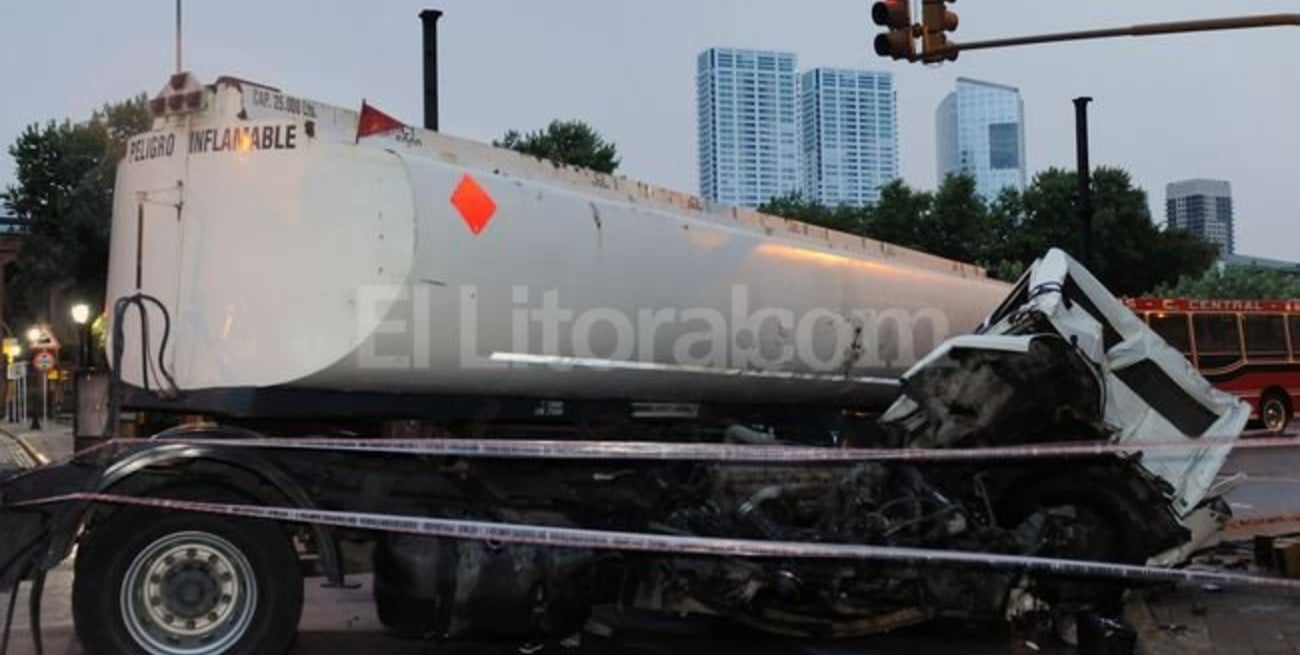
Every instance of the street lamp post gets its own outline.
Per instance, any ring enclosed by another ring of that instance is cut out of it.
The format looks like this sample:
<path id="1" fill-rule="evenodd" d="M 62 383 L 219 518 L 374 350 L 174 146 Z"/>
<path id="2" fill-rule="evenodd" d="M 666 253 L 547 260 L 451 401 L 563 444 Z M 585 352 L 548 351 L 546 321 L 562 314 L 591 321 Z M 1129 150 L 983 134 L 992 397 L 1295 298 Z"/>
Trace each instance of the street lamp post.
<path id="1" fill-rule="evenodd" d="M 86 334 L 91 313 L 91 309 L 89 305 L 84 303 L 75 304 L 71 309 L 71 315 L 74 322 L 78 327 L 78 333 L 77 340 L 78 347 L 76 363 L 78 370 L 86 368 L 88 358 L 89 359 L 87 351 L 88 341 Z"/>
<path id="2" fill-rule="evenodd" d="M 91 307 L 85 303 L 78 303 L 71 308 L 71 316 L 77 327 L 77 348 L 76 369 L 74 375 L 74 386 L 73 431 L 74 439 L 80 438 L 82 434 L 80 429 L 81 395 L 82 379 L 85 371 L 93 366 L 91 352 L 89 333 L 90 327 Z"/>
<path id="3" fill-rule="evenodd" d="M 33 352 L 35 352 L 38 344 L 42 342 L 46 332 L 39 326 L 32 326 L 26 332 L 26 336 Z M 30 429 L 35 430 L 42 430 L 41 415 L 28 411 L 31 419 Z M 43 386 L 42 404 L 43 408 L 45 407 L 47 388 Z M 47 379 L 42 371 L 36 371 L 36 373 L 42 376 L 43 383 L 47 384 Z M 25 404 L 29 404 L 30 398 L 26 397 L 22 400 Z M 35 365 L 31 368 L 35 371 Z"/>

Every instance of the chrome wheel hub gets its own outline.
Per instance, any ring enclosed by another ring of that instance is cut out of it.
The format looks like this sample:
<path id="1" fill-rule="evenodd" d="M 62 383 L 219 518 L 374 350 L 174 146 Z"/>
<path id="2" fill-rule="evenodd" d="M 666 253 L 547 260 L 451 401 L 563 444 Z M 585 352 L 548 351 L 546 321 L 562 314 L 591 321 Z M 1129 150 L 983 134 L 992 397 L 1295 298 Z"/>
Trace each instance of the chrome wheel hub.
<path id="1" fill-rule="evenodd" d="M 243 554 L 231 542 L 210 533 L 192 531 L 166 535 L 142 550 L 129 567 L 121 589 L 122 617 L 130 634 L 140 646 L 153 655 L 215 655 L 230 647 L 246 632 L 255 610 L 257 591 L 251 565 Z"/>

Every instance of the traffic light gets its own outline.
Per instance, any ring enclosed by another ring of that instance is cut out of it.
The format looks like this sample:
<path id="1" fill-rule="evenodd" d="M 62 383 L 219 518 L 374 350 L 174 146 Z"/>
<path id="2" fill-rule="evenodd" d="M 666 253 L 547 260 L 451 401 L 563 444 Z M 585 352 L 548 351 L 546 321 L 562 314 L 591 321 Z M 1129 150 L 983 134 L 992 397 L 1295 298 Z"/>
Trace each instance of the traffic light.
<path id="1" fill-rule="evenodd" d="M 889 28 L 887 32 L 879 33 L 874 39 L 874 50 L 879 56 L 912 61 L 916 59 L 910 3 L 911 0 L 881 0 L 874 4 L 871 11 L 873 22 L 877 25 Z"/>
<path id="2" fill-rule="evenodd" d="M 946 53 L 941 51 L 954 44 L 948 40 L 947 33 L 957 30 L 959 22 L 957 14 L 947 9 L 947 2 L 955 0 L 922 0 L 922 27 L 921 32 L 922 46 L 921 61 L 930 63 L 956 59 L 958 54 L 956 51 Z"/>

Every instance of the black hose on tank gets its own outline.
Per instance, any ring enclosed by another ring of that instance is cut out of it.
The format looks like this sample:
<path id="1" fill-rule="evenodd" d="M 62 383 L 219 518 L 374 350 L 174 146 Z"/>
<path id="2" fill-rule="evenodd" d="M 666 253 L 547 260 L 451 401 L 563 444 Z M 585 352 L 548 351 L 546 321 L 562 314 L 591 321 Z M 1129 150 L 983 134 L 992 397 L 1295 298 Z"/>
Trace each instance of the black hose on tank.
<path id="1" fill-rule="evenodd" d="M 116 436 L 121 402 L 122 366 L 125 334 L 124 321 L 127 312 L 132 306 L 139 310 L 141 326 L 141 350 L 142 382 L 144 389 L 164 399 L 173 399 L 180 396 L 179 388 L 166 364 L 164 356 L 170 337 L 171 325 L 170 313 L 165 306 L 157 297 L 138 291 L 135 295 L 120 297 L 114 304 L 113 323 L 112 372 L 110 378 L 108 408 L 108 423 L 103 433 L 110 438 Z M 147 303 L 156 306 L 163 319 L 163 333 L 157 355 L 157 373 L 154 372 L 154 363 L 150 356 L 149 315 Z M 150 382 L 151 375 L 158 375 L 168 388 L 153 393 Z"/>

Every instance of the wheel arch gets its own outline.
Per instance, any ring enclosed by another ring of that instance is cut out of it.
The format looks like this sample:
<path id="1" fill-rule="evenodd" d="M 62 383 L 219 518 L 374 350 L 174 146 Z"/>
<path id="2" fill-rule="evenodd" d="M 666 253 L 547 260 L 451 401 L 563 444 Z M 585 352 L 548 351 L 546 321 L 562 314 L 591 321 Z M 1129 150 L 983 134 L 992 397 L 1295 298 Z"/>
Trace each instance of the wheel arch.
<path id="1" fill-rule="evenodd" d="M 204 473 L 201 483 L 222 486 L 262 504 L 286 506 L 310 510 L 318 508 L 303 486 L 269 459 L 252 449 L 242 449 L 200 443 L 204 438 L 225 440 L 257 438 L 263 436 L 247 430 L 209 426 L 176 428 L 154 436 L 159 445 L 134 453 L 113 463 L 99 477 L 92 491 L 99 493 L 139 495 L 184 481 L 167 476 L 151 476 L 150 472 L 166 468 L 190 471 L 198 469 Z M 313 524 L 309 527 L 319 550 L 320 564 L 331 586 L 344 586 L 344 570 L 338 544 L 331 527 Z M 87 527 L 99 510 L 90 506 L 77 517 L 77 528 Z M 242 477 L 260 484 L 247 486 L 234 483 Z M 185 443 L 162 443 L 170 439 L 186 439 Z"/>
<path id="2" fill-rule="evenodd" d="M 1082 459 L 1066 464 L 1020 469 L 1010 477 L 995 503 L 1000 521 L 1004 522 L 1030 508 L 1038 501 L 1071 497 L 1085 504 L 1108 508 L 1108 512 L 1115 512 L 1114 518 L 1123 520 L 1141 536 L 1139 548 L 1149 556 L 1171 547 L 1186 537 L 1184 529 L 1170 511 L 1158 481 L 1145 473 L 1133 463 L 1108 457 Z"/>

